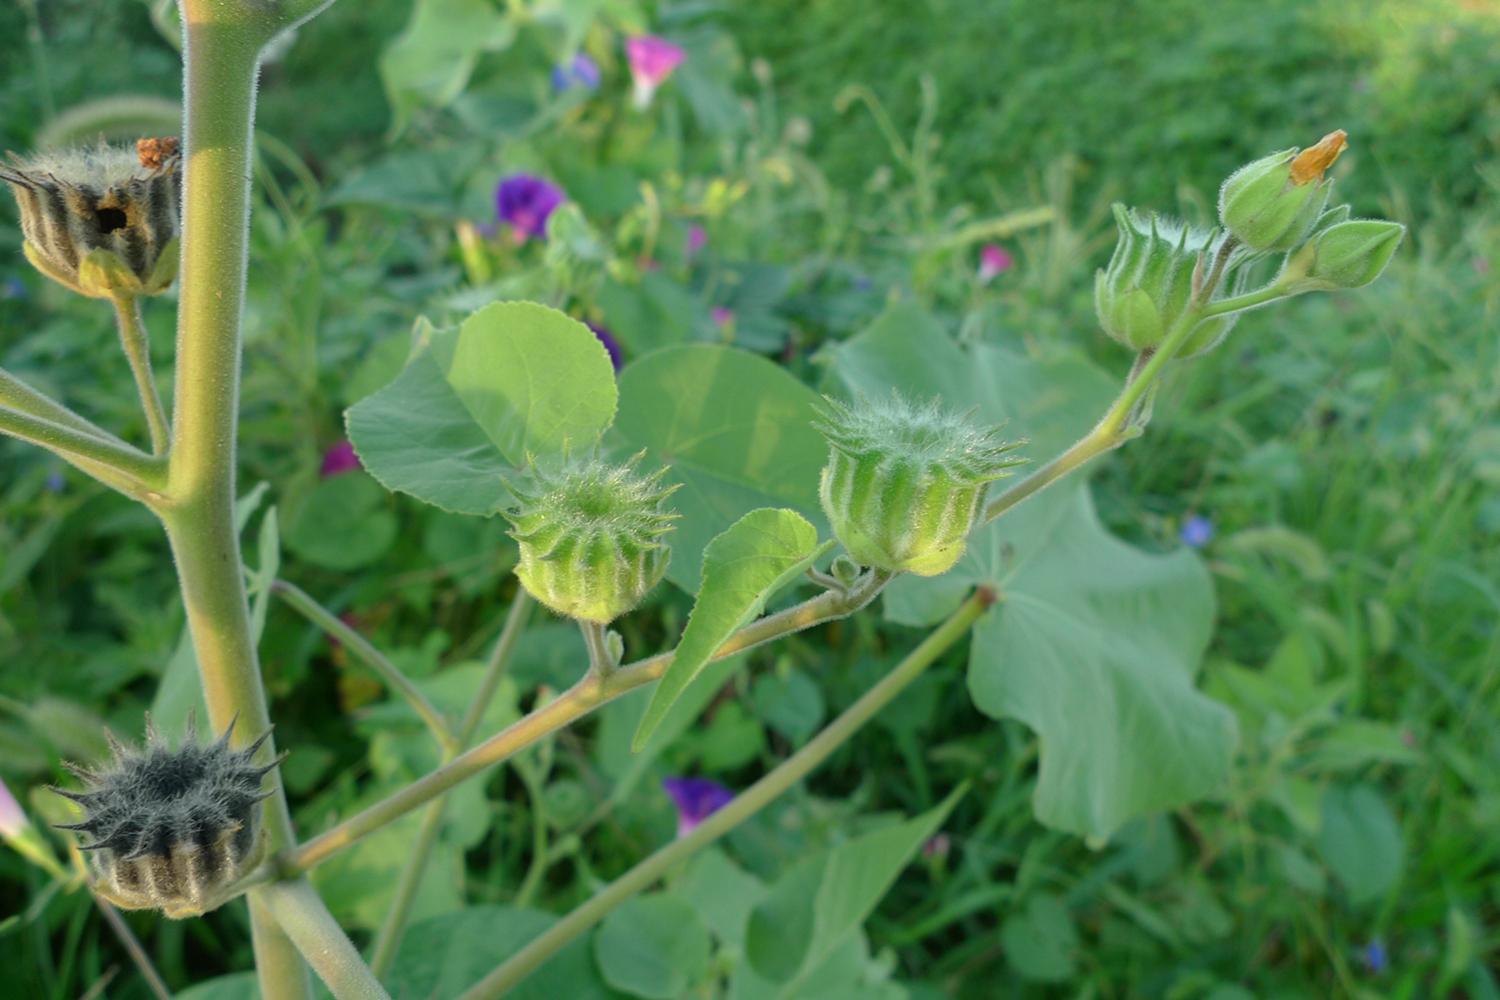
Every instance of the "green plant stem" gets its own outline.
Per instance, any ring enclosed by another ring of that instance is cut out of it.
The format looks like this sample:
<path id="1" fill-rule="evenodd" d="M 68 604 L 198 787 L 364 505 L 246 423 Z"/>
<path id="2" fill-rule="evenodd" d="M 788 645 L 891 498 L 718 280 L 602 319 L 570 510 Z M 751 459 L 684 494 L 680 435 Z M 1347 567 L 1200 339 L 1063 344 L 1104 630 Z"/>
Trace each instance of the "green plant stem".
<path id="1" fill-rule="evenodd" d="M 377 977 L 384 977 L 393 960 L 444 817 L 447 797 L 442 794 L 428 805 L 398 882 L 396 893 L 372 947 L 371 968 Z M 487 661 L 481 681 L 461 725 L 457 740 L 457 748 L 445 754 L 444 764 L 449 763 L 459 750 L 466 749 L 472 740 L 507 668 L 516 645 L 533 605 L 530 594 L 518 587 L 504 625 Z"/>
<path id="2" fill-rule="evenodd" d="M 607 626 L 592 622 L 579 621 L 579 625 L 585 641 L 590 663 L 590 671 L 601 678 L 609 676 L 618 666 L 609 652 L 606 632 Z"/>
<path id="3" fill-rule="evenodd" d="M 6 434 L 47 449 L 120 491 L 145 502 L 154 502 L 165 483 L 165 464 L 127 444 L 7 406 L 0 405 L 0 434 Z"/>
<path id="4" fill-rule="evenodd" d="M 262 13 L 252 5 L 204 0 L 182 0 L 181 9 L 185 25 L 185 111 L 182 260 L 177 339 L 173 429 L 168 484 L 170 503 L 159 511 L 173 551 L 208 710 L 216 730 L 223 730 L 238 716 L 235 738 L 240 746 L 268 730 L 270 723 L 243 584 L 241 553 L 233 515 L 243 300 L 250 203 L 251 145 L 258 52 L 269 36 Z M 311 996 L 305 967 L 291 941 L 270 915 L 267 894 L 277 887 L 291 896 L 311 889 L 296 885 L 257 887 L 248 896 L 261 995 L 268 1000 L 305 1000 Z M 271 852 L 287 849 L 295 840 L 279 769 L 268 774 L 270 796 L 263 804 L 263 821 Z M 269 739 L 260 754 L 269 762 L 277 752 Z"/>
<path id="5" fill-rule="evenodd" d="M 149 336 L 144 325 L 138 297 L 131 295 L 122 295 L 111 299 L 115 309 L 121 345 L 133 374 L 149 431 L 153 454 L 160 456 L 167 450 L 170 442 L 170 427 L 153 374 L 150 357 Z"/>
<path id="6" fill-rule="evenodd" d="M 812 772 L 962 637 L 996 600 L 995 592 L 982 588 L 922 641 L 901 663 L 795 754 L 702 822 L 695 830 L 649 856 L 532 941 L 461 996 L 458 1000 L 494 1000 L 505 995 L 565 945 L 597 924 L 608 913 L 661 878 L 670 869 L 750 818 Z"/>
<path id="7" fill-rule="evenodd" d="M 277 578 L 272 584 L 272 592 L 309 621 L 337 640 L 374 671 L 389 687 L 403 698 L 418 715 L 434 736 L 446 755 L 458 752 L 458 741 L 441 713 L 399 668 L 359 633 L 321 605 L 307 593 L 288 581 Z"/>
<path id="8" fill-rule="evenodd" d="M 293 882 L 274 884 L 258 890 L 277 923 L 291 939 L 337 1000 L 389 1000 L 389 996 L 329 912 L 320 897 L 304 879 Z"/>
<path id="9" fill-rule="evenodd" d="M 1211 318 L 1236 312 L 1245 311 L 1287 296 L 1287 292 L 1273 284 L 1254 291 L 1209 303 L 1202 310 L 1202 318 Z"/>
<path id="10" fill-rule="evenodd" d="M 94 900 L 102 915 L 133 961 L 152 994 L 160 1000 L 171 1000 L 171 993 L 158 973 L 137 937 L 113 905 L 94 894 Z"/>
<path id="11" fill-rule="evenodd" d="M 477 746 L 304 844 L 283 853 L 274 862 L 284 878 L 302 873 L 395 819 L 593 711 L 597 707 L 643 685 L 659 679 L 671 663 L 674 653 L 666 652 L 617 669 L 605 679 L 589 673 L 573 687 Z M 870 573 L 848 594 L 829 592 L 745 626 L 716 650 L 711 660 L 718 660 L 788 634 L 855 613 L 874 598 L 891 578 L 888 574 Z"/>
<path id="12" fill-rule="evenodd" d="M 20 412 L 29 414 L 97 437 L 116 445 L 125 446 L 125 442 L 105 431 L 61 403 L 54 400 L 4 369 L 0 367 L 0 405 Z"/>

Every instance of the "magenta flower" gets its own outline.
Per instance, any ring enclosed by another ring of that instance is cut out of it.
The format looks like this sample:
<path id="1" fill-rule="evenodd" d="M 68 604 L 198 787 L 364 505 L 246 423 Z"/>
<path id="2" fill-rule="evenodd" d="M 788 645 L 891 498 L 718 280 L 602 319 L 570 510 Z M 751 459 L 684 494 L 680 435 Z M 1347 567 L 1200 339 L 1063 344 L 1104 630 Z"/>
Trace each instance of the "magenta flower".
<path id="1" fill-rule="evenodd" d="M 11 838 L 19 835 L 29 823 L 19 804 L 3 781 L 0 779 L 0 836 Z"/>
<path id="2" fill-rule="evenodd" d="M 627 38 L 625 42 L 626 53 L 634 85 L 634 100 L 637 108 L 643 109 L 649 106 L 658 87 L 667 80 L 686 57 L 685 50 L 659 36 L 645 35 Z"/>
<path id="3" fill-rule="evenodd" d="M 324 453 L 320 468 L 320 478 L 326 479 L 348 472 L 359 470 L 363 467 L 351 441 L 342 440 L 332 446 Z"/>
<path id="4" fill-rule="evenodd" d="M 566 199 L 563 190 L 549 181 L 533 175 L 521 173 L 503 178 L 496 190 L 497 212 L 500 220 L 511 227 L 518 242 L 523 242 L 529 237 L 545 238 L 546 224 L 550 215 Z"/>
<path id="5" fill-rule="evenodd" d="M 985 244 L 980 251 L 980 263 L 978 273 L 978 280 L 982 283 L 987 283 L 1000 274 L 1010 270 L 1014 265 L 1014 258 L 1007 250 L 997 244 Z"/>
<path id="6" fill-rule="evenodd" d="M 716 306 L 711 309 L 711 318 L 714 324 L 722 328 L 728 326 L 734 322 L 735 314 L 733 310 L 729 308 L 721 306 Z"/>
<path id="7" fill-rule="evenodd" d="M 703 250 L 707 243 L 707 234 L 704 227 L 695 225 L 688 231 L 686 246 L 688 256 L 693 256 Z"/>
<path id="8" fill-rule="evenodd" d="M 711 815 L 734 799 L 736 793 L 711 779 L 666 777 L 662 782 L 662 787 L 672 799 L 678 814 L 677 836 L 681 838 L 689 834 Z"/>
<path id="9" fill-rule="evenodd" d="M 601 325 L 586 321 L 586 325 L 593 331 L 608 353 L 614 369 L 617 373 L 623 367 L 623 356 L 622 349 L 618 341 L 609 329 Z"/>

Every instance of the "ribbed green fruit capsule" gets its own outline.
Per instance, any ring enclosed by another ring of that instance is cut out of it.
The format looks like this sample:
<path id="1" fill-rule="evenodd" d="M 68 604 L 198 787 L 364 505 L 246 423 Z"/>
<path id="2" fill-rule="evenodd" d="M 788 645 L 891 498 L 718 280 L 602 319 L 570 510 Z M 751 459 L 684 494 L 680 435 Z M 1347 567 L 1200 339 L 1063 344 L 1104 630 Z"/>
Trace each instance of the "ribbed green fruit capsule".
<path id="1" fill-rule="evenodd" d="M 1276 284 L 1289 294 L 1358 288 L 1372 283 L 1388 265 L 1403 239 L 1406 227 L 1390 220 L 1352 220 L 1336 222 L 1320 230 L 1290 258 Z"/>
<path id="2" fill-rule="evenodd" d="M 817 428 L 830 443 L 830 459 L 821 476 L 820 499 L 838 540 L 858 563 L 885 571 L 906 571 L 925 576 L 941 574 L 958 562 L 991 484 L 1024 460 L 1011 453 L 1022 443 L 1002 440 L 998 427 L 981 427 L 967 415 L 949 412 L 935 402 L 920 406 L 895 396 L 880 406 L 863 399 L 851 405 L 828 399 Z"/>
<path id="3" fill-rule="evenodd" d="M 1257 251 L 1289 252 L 1299 246 L 1319 219 L 1330 195 L 1333 181 L 1323 175 L 1347 145 L 1347 134 L 1339 130 L 1328 134 L 1315 145 L 1304 150 L 1288 149 L 1257 160 L 1235 171 L 1223 184 L 1219 197 L 1219 213 L 1221 224 L 1244 244 Z"/>
<path id="4" fill-rule="evenodd" d="M 26 257 L 40 272 L 72 290 L 94 298 L 159 294 L 170 286 L 176 275 L 181 183 L 176 139 L 141 140 L 135 150 L 105 146 L 11 159 L 8 165 L 0 166 L 0 178 L 8 183 L 19 205 Z"/>
<path id="5" fill-rule="evenodd" d="M 1108 266 L 1096 273 L 1095 302 L 1100 325 L 1109 336 L 1137 352 L 1158 348 L 1187 307 L 1193 293 L 1194 272 L 1205 258 L 1212 258 L 1220 245 L 1222 234 L 1179 223 L 1156 214 L 1137 211 L 1116 203 L 1113 207 L 1119 233 L 1117 245 Z M 1237 319 L 1231 314 L 1200 323 L 1174 356 L 1184 358 L 1199 354 L 1219 343 Z"/>
<path id="6" fill-rule="evenodd" d="M 113 756 L 112 766 L 102 769 L 69 766 L 89 786 L 82 792 L 53 789 L 83 807 L 85 819 L 60 827 L 85 833 L 91 840 L 80 847 L 88 856 L 93 891 L 123 909 L 159 909 L 175 919 L 209 912 L 236 895 L 235 884 L 258 862 L 265 848 L 259 821 L 259 804 L 272 793 L 262 790 L 263 779 L 282 759 L 258 766 L 252 760 L 269 735 L 269 731 L 240 751 L 228 746 L 233 725 L 218 740 L 201 745 L 191 724 L 185 741 L 173 751 L 148 722 L 146 746 L 136 751 L 107 734 Z"/>
<path id="7" fill-rule="evenodd" d="M 521 552 L 516 574 L 530 595 L 557 613 L 583 621 L 606 624 L 633 609 L 664 576 L 671 550 L 663 539 L 677 516 L 666 509 L 665 500 L 677 487 L 660 485 L 666 468 L 646 477 L 634 473 L 633 462 L 622 466 L 593 461 L 572 463 L 551 472 L 533 468 L 534 487 L 512 487 L 518 507 L 505 513 Z"/>

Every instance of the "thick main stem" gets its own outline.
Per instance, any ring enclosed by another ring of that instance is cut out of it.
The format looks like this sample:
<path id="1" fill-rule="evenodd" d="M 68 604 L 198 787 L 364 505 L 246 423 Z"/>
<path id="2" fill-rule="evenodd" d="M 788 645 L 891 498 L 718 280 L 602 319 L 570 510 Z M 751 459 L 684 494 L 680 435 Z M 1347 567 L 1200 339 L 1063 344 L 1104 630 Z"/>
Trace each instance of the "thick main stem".
<path id="1" fill-rule="evenodd" d="M 269 908 L 277 923 L 289 935 L 337 1000 L 390 1000 L 388 994 L 362 960 L 352 944 L 328 911 L 322 900 L 305 879 L 294 882 L 274 884 L 259 890 L 262 900 Z"/>
<path id="2" fill-rule="evenodd" d="M 182 5 L 185 28 L 185 152 L 181 286 L 177 339 L 175 408 L 168 485 L 171 502 L 161 512 L 174 555 L 207 705 L 215 729 L 223 730 L 238 716 L 235 738 L 242 745 L 271 728 L 243 585 L 241 553 L 233 515 L 242 310 L 249 219 L 252 128 L 258 51 L 266 39 L 262 27 L 244 22 L 246 5 L 187 0 Z M 262 887 L 249 894 L 260 991 L 267 1000 L 303 1000 L 311 995 L 305 968 L 292 943 L 270 917 Z M 273 770 L 263 816 L 271 851 L 283 850 L 295 841 L 280 774 Z M 268 762 L 276 752 L 268 740 L 261 757 Z"/>
<path id="3" fill-rule="evenodd" d="M 651 885 L 674 866 L 744 822 L 803 779 L 885 707 L 943 653 L 964 636 L 997 596 L 986 588 L 974 594 L 952 616 L 924 639 L 902 662 L 800 750 L 708 818 L 692 832 L 651 855 L 537 937 L 458 999 L 463 1000 L 494 1000 L 505 995 L 565 945 L 600 922 L 613 909 Z"/>

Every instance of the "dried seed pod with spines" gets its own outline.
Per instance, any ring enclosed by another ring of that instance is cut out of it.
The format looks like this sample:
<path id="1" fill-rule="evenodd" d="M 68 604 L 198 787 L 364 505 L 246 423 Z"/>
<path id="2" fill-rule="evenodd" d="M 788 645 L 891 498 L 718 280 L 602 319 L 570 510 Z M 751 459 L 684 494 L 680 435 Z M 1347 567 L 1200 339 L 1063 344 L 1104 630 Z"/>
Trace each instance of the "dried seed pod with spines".
<path id="1" fill-rule="evenodd" d="M 73 290 L 91 297 L 158 294 L 173 282 L 177 268 L 176 238 L 179 230 L 181 185 L 180 158 L 172 141 L 157 139 L 138 150 L 101 145 L 95 148 L 33 154 L 27 157 L 10 156 L 8 164 L 0 165 L 0 179 L 9 183 L 19 205 L 27 258 L 44 274 Z"/>
<path id="2" fill-rule="evenodd" d="M 818 429 L 830 443 L 830 458 L 821 478 L 820 499 L 837 538 L 858 563 L 886 571 L 907 571 L 926 576 L 945 573 L 964 553 L 967 537 L 984 502 L 989 484 L 1025 460 L 1011 453 L 1024 442 L 1002 440 L 999 427 L 980 427 L 969 415 L 947 411 L 935 402 L 917 406 L 894 393 L 888 403 L 875 404 L 863 398 L 851 405 L 828 398 Z"/>
<path id="3" fill-rule="evenodd" d="M 263 778 L 280 763 L 281 756 L 263 766 L 252 763 L 255 754 L 270 736 L 269 731 L 241 750 L 229 746 L 233 723 L 218 740 L 201 745 L 192 722 L 180 747 L 172 750 L 148 720 L 146 745 L 137 751 L 107 734 L 114 761 L 108 768 L 68 767 L 88 784 L 84 792 L 52 789 L 82 806 L 86 817 L 80 822 L 59 827 L 86 834 L 91 840 L 80 848 L 87 853 L 94 891 L 124 909 L 159 909 L 172 917 L 194 916 L 216 908 L 233 896 L 236 882 L 259 861 L 265 847 L 259 822 L 259 803 L 272 794 L 262 789 Z"/>
<path id="4" fill-rule="evenodd" d="M 521 554 L 515 573 L 528 592 L 551 610 L 582 621 L 606 624 L 634 608 L 664 575 L 671 553 L 663 538 L 672 528 L 676 516 L 663 505 L 677 487 L 660 485 L 666 468 L 646 477 L 636 474 L 633 467 L 641 454 L 625 465 L 613 465 L 594 460 L 569 463 L 555 470 L 532 469 L 533 487 L 510 486 L 517 500 L 517 509 L 505 512 Z"/>

